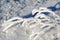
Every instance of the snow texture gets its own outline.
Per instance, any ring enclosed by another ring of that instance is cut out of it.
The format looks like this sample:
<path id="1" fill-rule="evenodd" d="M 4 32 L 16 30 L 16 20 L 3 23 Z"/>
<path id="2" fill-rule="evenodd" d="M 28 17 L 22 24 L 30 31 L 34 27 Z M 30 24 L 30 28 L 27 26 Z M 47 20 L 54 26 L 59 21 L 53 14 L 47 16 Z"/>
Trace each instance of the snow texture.
<path id="1" fill-rule="evenodd" d="M 60 0 L 0 0 L 0 40 L 60 40 Z"/>

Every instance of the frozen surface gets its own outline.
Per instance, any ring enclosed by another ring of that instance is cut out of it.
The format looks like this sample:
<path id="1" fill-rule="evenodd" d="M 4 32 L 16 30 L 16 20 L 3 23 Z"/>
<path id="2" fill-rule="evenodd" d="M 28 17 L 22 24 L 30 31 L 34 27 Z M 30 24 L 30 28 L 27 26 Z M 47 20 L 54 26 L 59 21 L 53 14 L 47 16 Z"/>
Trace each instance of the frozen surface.
<path id="1" fill-rule="evenodd" d="M 0 40 L 60 40 L 60 0 L 0 0 Z M 43 10 L 45 11 L 41 12 L 39 11 L 42 11 L 38 8 L 42 7 L 45 8 L 43 7 L 48 8 Z M 46 11 L 48 10 L 47 9 L 51 10 L 52 12 L 51 13 Z M 27 27 L 28 26 L 30 27 Z"/>

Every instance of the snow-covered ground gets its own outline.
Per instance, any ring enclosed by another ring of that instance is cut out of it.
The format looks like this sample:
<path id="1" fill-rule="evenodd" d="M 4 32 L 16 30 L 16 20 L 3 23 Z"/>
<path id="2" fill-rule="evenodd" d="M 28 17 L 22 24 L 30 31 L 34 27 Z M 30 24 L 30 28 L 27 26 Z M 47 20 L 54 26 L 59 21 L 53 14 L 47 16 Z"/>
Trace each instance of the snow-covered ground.
<path id="1" fill-rule="evenodd" d="M 0 0 L 0 40 L 60 40 L 60 32 L 59 34 L 60 30 L 60 0 Z"/>

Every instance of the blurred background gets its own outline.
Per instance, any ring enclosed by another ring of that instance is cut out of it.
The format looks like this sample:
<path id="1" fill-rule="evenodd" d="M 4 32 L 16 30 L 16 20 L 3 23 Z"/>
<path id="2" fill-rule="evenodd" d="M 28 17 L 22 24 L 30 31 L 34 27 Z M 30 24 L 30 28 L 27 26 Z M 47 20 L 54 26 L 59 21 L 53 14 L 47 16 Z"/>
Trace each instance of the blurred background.
<path id="1" fill-rule="evenodd" d="M 4 22 L 5 21 L 14 17 L 23 17 L 23 16 L 31 14 L 33 9 L 38 9 L 40 7 L 46 7 L 57 14 L 58 15 L 60 16 L 60 0 L 0 0 L 0 31 L 2 29 L 1 26 Z M 0 36 L 0 40 L 10 40 L 8 39 L 4 39 L 5 37 L 6 36 L 2 37 L 4 36 Z M 1 35 L 5 35 L 6 34 L 0 33 Z M 27 37 L 25 38 L 25 35 L 23 38 L 24 38 L 26 39 Z M 9 39 L 12 40 L 16 40 L 14 39 Z M 20 39 L 23 40 L 24 40 L 24 39 Z M 15 39 L 17 40 L 17 38 Z M 21 33 L 21 35 L 22 35 L 22 34 Z M 10 36 L 9 35 L 9 37 L 10 37 Z M 13 37 L 12 36 L 12 38 L 13 38 Z"/>

